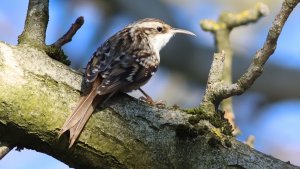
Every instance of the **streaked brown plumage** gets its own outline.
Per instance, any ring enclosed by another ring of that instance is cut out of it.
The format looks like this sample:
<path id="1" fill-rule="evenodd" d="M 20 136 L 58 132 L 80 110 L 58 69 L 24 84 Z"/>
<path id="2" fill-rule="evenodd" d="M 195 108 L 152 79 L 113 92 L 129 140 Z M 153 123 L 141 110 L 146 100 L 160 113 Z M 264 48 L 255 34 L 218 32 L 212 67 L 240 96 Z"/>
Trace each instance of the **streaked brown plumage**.
<path id="1" fill-rule="evenodd" d="M 85 79 L 87 83 L 91 84 L 92 88 L 88 94 L 82 96 L 76 107 L 61 129 L 60 135 L 69 130 L 70 132 L 70 147 L 73 145 L 96 106 L 117 92 L 127 92 L 138 89 L 144 93 L 146 97 L 146 101 L 151 104 L 154 104 L 153 100 L 140 89 L 152 76 L 157 70 L 160 60 L 159 51 L 169 40 L 175 33 L 183 33 L 193 35 L 193 33 L 185 30 L 173 28 L 159 19 L 148 18 L 132 23 L 108 39 L 93 55 L 87 66 L 85 74 Z"/>

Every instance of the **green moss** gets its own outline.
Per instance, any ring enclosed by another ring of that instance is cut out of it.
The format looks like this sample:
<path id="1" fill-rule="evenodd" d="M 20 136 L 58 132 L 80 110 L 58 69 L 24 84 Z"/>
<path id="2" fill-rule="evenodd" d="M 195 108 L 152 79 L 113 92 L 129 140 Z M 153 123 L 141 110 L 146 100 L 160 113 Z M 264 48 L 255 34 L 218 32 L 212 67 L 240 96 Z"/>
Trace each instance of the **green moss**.
<path id="1" fill-rule="evenodd" d="M 31 33 L 38 34 L 40 33 L 36 32 L 32 32 L 30 33 L 26 31 L 28 30 L 24 30 L 20 36 L 18 36 L 18 44 L 25 44 L 35 47 L 36 49 L 43 50 L 45 47 L 46 46 L 42 37 L 40 36 L 33 36 L 36 38 L 32 38 L 32 37 Z"/>
<path id="2" fill-rule="evenodd" d="M 220 145 L 224 145 L 227 147 L 231 147 L 231 143 L 228 138 L 232 137 L 232 127 L 228 121 L 228 120 L 224 118 L 224 114 L 225 112 L 218 110 L 211 110 L 211 105 L 207 104 L 208 105 L 203 105 L 200 107 L 186 110 L 186 112 L 193 115 L 189 117 L 188 121 L 191 125 L 180 126 L 178 129 L 177 134 L 183 137 L 189 137 L 191 132 L 192 131 L 197 134 L 197 136 L 208 134 L 209 138 L 207 142 L 210 146 L 215 147 L 219 146 Z M 209 127 L 198 122 L 201 120 L 206 120 L 215 127 L 213 128 L 207 128 Z"/>
<path id="3" fill-rule="evenodd" d="M 187 112 L 189 114 L 193 114 L 193 115 L 205 113 L 202 108 L 198 107 L 195 108 L 187 109 L 184 111 Z"/>
<path id="4" fill-rule="evenodd" d="M 221 128 L 223 134 L 230 136 L 232 136 L 233 129 L 229 122 L 226 120 L 228 122 L 226 123 L 222 126 L 222 130 Z"/>
<path id="5" fill-rule="evenodd" d="M 231 146 L 232 148 L 232 144 L 230 140 L 229 139 L 225 139 L 224 141 L 225 145 L 226 146 L 230 148 Z"/>
<path id="6" fill-rule="evenodd" d="M 198 136 L 199 135 L 198 131 L 194 128 L 190 126 L 187 124 L 181 124 L 177 126 L 176 131 L 176 136 L 181 139 L 194 138 Z"/>
<path id="7" fill-rule="evenodd" d="M 167 109 L 172 110 L 181 110 L 179 105 L 175 104 L 173 106 L 167 107 Z"/>
<path id="8" fill-rule="evenodd" d="M 212 147 L 216 148 L 221 145 L 222 145 L 222 143 L 220 139 L 218 137 L 212 136 L 208 141 L 207 143 Z"/>
<path id="9" fill-rule="evenodd" d="M 20 120 L 14 123 L 23 126 L 30 126 L 27 122 L 29 121 L 35 124 L 36 123 L 41 125 L 31 125 L 31 127 L 40 127 L 29 129 L 33 132 L 37 130 L 52 129 L 59 128 L 62 124 L 58 123 L 58 119 L 64 116 L 52 116 L 46 114 L 57 114 L 58 112 L 62 114 L 67 114 L 70 110 L 70 103 L 73 103 L 76 98 L 77 93 L 72 90 L 66 85 L 58 83 L 46 76 L 39 76 L 27 73 L 26 77 L 27 76 L 32 76 L 25 79 L 35 79 L 17 87 L 8 85 L 9 84 L 0 85 L 0 119 L 9 119 Z M 17 113 L 21 111 L 23 113 Z"/>
<path id="10" fill-rule="evenodd" d="M 198 114 L 196 115 L 202 114 L 206 114 L 206 116 L 212 115 L 215 114 L 215 107 L 213 103 L 205 102 L 207 103 L 203 104 L 199 107 L 188 109 L 184 110 L 189 114 L 195 114 L 193 115 Z"/>
<path id="11" fill-rule="evenodd" d="M 56 46 L 46 46 L 44 49 L 45 52 L 52 58 L 58 61 L 63 63 L 64 64 L 69 66 L 71 63 L 70 59 L 69 61 L 67 55 L 65 55 L 63 50 L 60 48 L 54 47 Z"/>
<path id="12" fill-rule="evenodd" d="M 5 112 L 15 112 L 16 110 L 14 106 L 4 101 L 0 98 L 0 123 L 5 125 L 7 124 L 5 120 L 2 119 L 7 119 L 9 114 Z"/>
<path id="13" fill-rule="evenodd" d="M 232 128 L 230 124 L 227 119 L 224 118 L 224 112 L 219 110 L 215 111 L 217 112 L 212 113 L 205 111 L 206 109 L 202 107 L 197 107 L 199 108 L 195 108 L 186 110 L 187 114 L 188 113 L 193 115 L 188 119 L 189 123 L 193 125 L 197 124 L 200 120 L 208 120 L 212 125 L 221 130 L 222 133 L 226 135 L 231 136 L 232 134 Z M 211 111 L 210 109 L 209 111 Z"/>
<path id="14" fill-rule="evenodd" d="M 199 117 L 198 119 L 197 115 L 195 115 L 190 117 L 189 116 L 188 122 L 193 125 L 197 124 L 199 121 Z"/>
<path id="15" fill-rule="evenodd" d="M 196 128 L 198 135 L 203 135 L 207 133 L 209 133 L 209 128 L 206 126 L 198 126 L 194 127 Z"/>

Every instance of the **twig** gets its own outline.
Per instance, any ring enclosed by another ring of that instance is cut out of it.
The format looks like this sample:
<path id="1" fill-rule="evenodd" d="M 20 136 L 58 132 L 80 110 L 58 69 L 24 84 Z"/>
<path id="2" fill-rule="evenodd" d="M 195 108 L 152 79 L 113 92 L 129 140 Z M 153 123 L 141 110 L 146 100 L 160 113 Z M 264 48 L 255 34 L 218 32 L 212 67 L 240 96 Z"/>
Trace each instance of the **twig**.
<path id="1" fill-rule="evenodd" d="M 219 22 L 223 22 L 225 23 L 227 28 L 230 29 L 236 27 L 237 27 L 251 23 L 256 22 L 262 17 L 268 15 L 269 11 L 269 9 L 265 4 L 261 3 L 257 3 L 254 8 L 247 10 L 241 12 L 236 14 L 230 13 L 224 13 L 220 16 L 219 21 Z"/>
<path id="2" fill-rule="evenodd" d="M 49 56 L 69 66 L 71 63 L 66 56 L 61 48 L 63 45 L 71 41 L 73 37 L 78 30 L 84 23 L 84 19 L 82 16 L 77 18 L 75 22 L 67 32 L 59 39 L 51 45 L 46 45 L 45 42 L 46 33 L 49 17 L 49 0 L 29 0 L 28 9 L 24 29 L 22 33 L 18 38 L 18 44 L 28 44 L 35 47 L 45 51 Z"/>
<path id="3" fill-rule="evenodd" d="M 85 17 L 81 16 L 76 19 L 75 23 L 73 23 L 69 30 L 60 38 L 53 44 L 52 45 L 58 48 L 62 47 L 65 44 L 71 41 L 72 41 L 72 39 L 75 34 L 81 27 L 84 23 L 84 18 Z"/>
<path id="4" fill-rule="evenodd" d="M 282 5 L 282 7 L 279 13 L 275 18 L 271 27 L 269 30 L 266 40 L 263 46 L 260 50 L 258 50 L 254 57 L 252 62 L 248 69 L 240 78 L 237 82 L 231 85 L 226 85 L 222 86 L 222 88 L 217 94 L 220 98 L 224 99 L 235 95 L 239 95 L 243 93 L 248 89 L 249 89 L 256 79 L 262 74 L 263 68 L 264 65 L 269 58 L 274 52 L 276 48 L 278 38 L 287 19 L 293 10 L 297 5 L 300 1 L 298 0 L 285 0 Z"/>
<path id="5" fill-rule="evenodd" d="M 0 160 L 13 149 L 13 147 L 5 143 L 1 142 L 0 143 Z"/>
<path id="6" fill-rule="evenodd" d="M 222 29 L 226 29 L 229 30 L 235 27 L 237 27 L 251 23 L 258 21 L 261 17 L 266 15 L 270 12 L 268 8 L 265 4 L 261 3 L 257 3 L 254 8 L 247 10 L 241 12 L 236 14 L 232 13 L 222 13 L 219 18 L 217 23 L 216 21 L 210 20 L 205 20 L 201 21 L 201 27 L 204 31 L 208 31 L 209 32 L 214 33 Z"/>
<path id="7" fill-rule="evenodd" d="M 54 59 L 59 61 L 67 65 L 70 65 L 71 63 L 68 59 L 66 55 L 64 53 L 61 47 L 72 40 L 72 39 L 75 34 L 81 27 L 84 23 L 84 18 L 85 17 L 81 16 L 76 19 L 75 23 L 73 23 L 68 31 L 60 38 L 54 43 L 45 47 L 45 50 L 48 55 Z"/>
<path id="8" fill-rule="evenodd" d="M 275 18 L 271 27 L 269 30 L 267 38 L 263 46 L 255 55 L 251 64 L 248 69 L 240 78 L 237 82 L 233 84 L 217 83 L 214 88 L 216 90 L 209 90 L 208 88 L 201 103 L 199 110 L 207 112 L 211 112 L 216 113 L 216 109 L 218 108 L 221 101 L 232 96 L 241 94 L 251 87 L 254 82 L 262 73 L 264 65 L 269 58 L 274 52 L 276 48 L 277 40 L 280 35 L 282 29 L 288 17 L 293 10 L 300 1 L 298 0 L 285 0 L 282 5 L 282 7 L 279 13 Z M 201 23 L 203 29 L 213 32 L 215 35 L 218 30 L 226 28 L 226 25 L 223 23 L 218 23 L 211 21 L 207 20 Z M 242 25 L 238 24 L 235 21 L 230 24 L 230 28 L 234 25 Z M 246 23 L 245 20 L 242 20 L 244 25 Z M 265 11 L 264 9 L 259 11 Z M 226 59 L 228 57 L 226 54 Z"/>

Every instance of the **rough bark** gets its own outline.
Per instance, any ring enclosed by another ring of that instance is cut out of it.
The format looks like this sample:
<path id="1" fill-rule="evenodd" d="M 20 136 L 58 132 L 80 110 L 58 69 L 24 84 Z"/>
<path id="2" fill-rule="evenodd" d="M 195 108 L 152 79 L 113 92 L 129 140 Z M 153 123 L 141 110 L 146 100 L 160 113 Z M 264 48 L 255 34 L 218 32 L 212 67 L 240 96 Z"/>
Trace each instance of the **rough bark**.
<path id="1" fill-rule="evenodd" d="M 18 40 L 19 44 L 29 44 L 33 46 L 40 47 L 44 47 L 45 43 L 46 31 L 48 23 L 49 15 L 49 0 L 30 0 L 28 5 L 28 9 L 25 24 L 24 29 Z"/>
<path id="2" fill-rule="evenodd" d="M 218 132 L 206 119 L 199 122 L 200 126 L 196 132 L 191 128 L 188 122 L 190 115 L 183 111 L 175 108 L 160 109 L 148 106 L 126 95 L 119 95 L 113 98 L 102 107 L 98 108 L 91 118 L 74 148 L 68 150 L 67 137 L 57 139 L 57 134 L 64 121 L 79 98 L 79 92 L 81 84 L 81 75 L 62 64 L 48 57 L 45 53 L 26 45 L 13 46 L 0 42 L 0 140 L 14 145 L 36 150 L 48 154 L 72 167 L 81 168 L 299 168 L 290 164 L 261 153 L 234 139 L 230 139 L 223 145 L 222 137 Z"/>

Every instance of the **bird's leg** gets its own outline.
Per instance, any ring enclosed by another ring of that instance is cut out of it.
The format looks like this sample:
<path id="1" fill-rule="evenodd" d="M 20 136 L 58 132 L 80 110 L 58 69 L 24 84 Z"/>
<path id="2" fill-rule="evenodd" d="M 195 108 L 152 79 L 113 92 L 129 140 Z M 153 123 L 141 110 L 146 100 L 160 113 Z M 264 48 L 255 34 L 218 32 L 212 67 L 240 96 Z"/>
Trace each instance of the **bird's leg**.
<path id="1" fill-rule="evenodd" d="M 140 88 L 137 89 L 145 96 L 143 98 L 143 96 L 138 99 L 141 100 L 147 103 L 152 106 L 156 106 L 157 107 L 162 108 L 166 107 L 165 101 L 160 100 L 156 102 L 157 101 L 153 101 L 153 99 L 144 91 Z"/>

